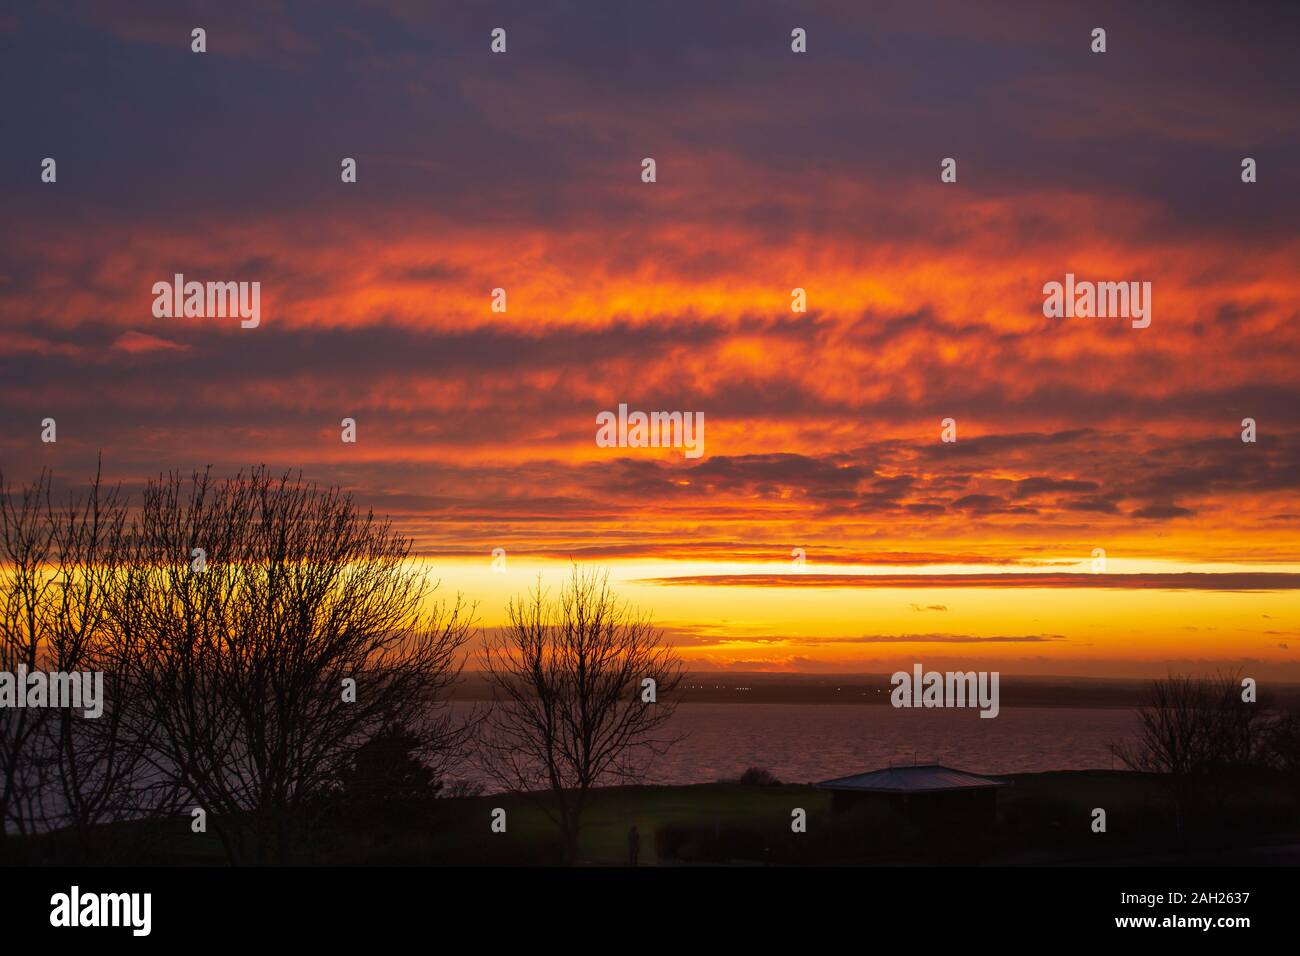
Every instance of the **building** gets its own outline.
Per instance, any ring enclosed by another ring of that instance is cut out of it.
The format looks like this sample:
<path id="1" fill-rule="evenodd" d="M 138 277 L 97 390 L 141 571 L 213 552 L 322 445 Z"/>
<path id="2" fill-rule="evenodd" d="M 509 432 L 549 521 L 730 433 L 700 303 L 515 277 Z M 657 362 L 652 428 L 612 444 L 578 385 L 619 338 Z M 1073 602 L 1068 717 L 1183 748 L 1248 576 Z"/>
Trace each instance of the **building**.
<path id="1" fill-rule="evenodd" d="M 974 832 L 971 828 L 989 828 L 996 822 L 997 793 L 1007 782 L 935 764 L 892 767 L 820 782 L 814 787 L 831 792 L 832 813 L 837 814 L 865 806 L 885 807 L 897 814 L 907 823 L 923 831 L 935 834 Z"/>

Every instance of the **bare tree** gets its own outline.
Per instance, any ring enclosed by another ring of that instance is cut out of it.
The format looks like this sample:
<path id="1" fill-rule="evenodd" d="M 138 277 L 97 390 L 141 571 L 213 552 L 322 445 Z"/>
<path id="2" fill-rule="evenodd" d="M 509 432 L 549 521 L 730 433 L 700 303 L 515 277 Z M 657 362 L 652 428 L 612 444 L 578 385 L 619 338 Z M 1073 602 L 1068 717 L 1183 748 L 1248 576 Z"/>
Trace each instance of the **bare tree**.
<path id="1" fill-rule="evenodd" d="M 83 493 L 70 492 L 64 504 L 56 506 L 46 488 L 46 513 L 53 544 L 51 573 L 56 585 L 45 646 L 48 669 L 63 673 L 97 673 L 104 677 L 100 716 L 91 718 L 71 709 L 56 710 L 47 722 L 51 772 L 46 782 L 47 828 L 73 828 L 83 853 L 89 850 L 99 823 L 167 814 L 175 808 L 175 792 L 159 787 L 149 761 L 153 728 L 142 717 L 145 702 L 132 692 L 130 674 L 134 665 L 133 649 L 116 640 L 110 608 L 113 594 L 122 580 L 128 545 L 127 508 L 119 487 L 105 488 L 98 472 Z"/>
<path id="2" fill-rule="evenodd" d="M 1151 682 L 1146 699 L 1138 711 L 1140 729 L 1135 744 L 1114 747 L 1114 752 L 1131 769 L 1162 775 L 1174 801 L 1179 836 L 1184 835 L 1186 812 L 1202 798 L 1207 798 L 1220 810 L 1244 773 L 1263 762 L 1268 719 L 1264 705 L 1241 700 L 1241 684 L 1237 675 L 1221 675 L 1213 679 L 1176 676 Z"/>
<path id="3" fill-rule="evenodd" d="M 57 601 L 57 581 L 49 572 L 54 545 L 54 530 L 48 522 L 45 506 L 51 479 L 45 472 L 21 492 L 5 484 L 0 475 L 0 606 L 0 670 L 15 675 L 21 670 L 36 671 L 44 666 L 44 643 L 49 634 Z M 47 708 L 0 708 L 0 840 L 11 827 L 20 835 L 28 835 L 38 826 L 41 813 L 42 742 L 49 712 Z M 25 693 L 26 687 L 15 687 L 16 693 Z"/>
<path id="4" fill-rule="evenodd" d="M 1267 752 L 1269 765 L 1281 774 L 1289 785 L 1296 802 L 1300 805 L 1300 714 L 1293 710 L 1279 712 L 1267 731 Z"/>
<path id="5" fill-rule="evenodd" d="M 430 604 L 431 589 L 421 568 L 410 560 L 410 543 L 336 489 L 321 490 L 289 475 L 275 479 L 264 467 L 214 486 L 205 472 L 187 484 L 175 473 L 148 484 L 134 538 L 136 550 L 115 596 L 114 613 L 119 641 L 135 650 L 132 691 L 151 704 L 144 717 L 154 736 L 155 766 L 209 816 L 233 863 L 290 860 L 295 834 L 310 825 L 328 793 L 361 746 L 385 728 L 399 726 L 411 734 L 419 754 L 436 774 L 461 755 L 471 727 L 449 714 L 445 693 L 460 675 L 460 649 L 470 634 L 472 610 L 461 605 Z"/>
<path id="6" fill-rule="evenodd" d="M 16 667 L 68 676 L 102 674 L 104 694 L 97 717 L 69 707 L 7 710 L 0 716 L 5 785 L 0 796 L 7 819 L 20 834 L 63 828 L 72 828 L 83 853 L 88 848 L 97 824 L 141 815 L 137 774 L 144 765 L 149 736 L 127 734 L 127 710 L 136 703 L 122 693 L 123 661 L 115 655 L 107 608 L 108 598 L 117 581 L 123 551 L 127 512 L 119 488 L 106 489 L 98 472 L 83 492 L 69 491 L 65 503 L 55 505 L 52 476 L 45 471 L 18 495 L 0 483 L 0 524 L 5 553 L 0 558 L 0 627 L 5 672 L 13 673 Z"/>
<path id="7" fill-rule="evenodd" d="M 508 606 L 508 624 L 485 644 L 480 656 L 481 667 L 494 692 L 494 703 L 485 723 L 480 753 L 482 768 L 505 789 L 533 794 L 560 830 L 565 863 L 576 863 L 582 818 L 593 786 L 638 779 L 649 757 L 661 754 L 680 739 L 666 730 L 675 706 L 673 697 L 683 675 L 681 662 L 664 643 L 660 632 L 617 600 L 609 588 L 607 575 L 575 569 L 555 601 L 550 601 L 540 585 Z"/>

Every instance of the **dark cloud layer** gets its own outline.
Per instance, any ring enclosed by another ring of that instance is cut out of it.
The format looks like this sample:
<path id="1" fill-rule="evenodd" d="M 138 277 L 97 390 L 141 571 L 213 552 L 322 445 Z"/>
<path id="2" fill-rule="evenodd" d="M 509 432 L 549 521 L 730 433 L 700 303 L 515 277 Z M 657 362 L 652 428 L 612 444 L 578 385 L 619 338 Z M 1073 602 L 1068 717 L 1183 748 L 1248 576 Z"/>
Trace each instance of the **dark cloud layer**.
<path id="1" fill-rule="evenodd" d="M 503 534 L 532 554 L 785 560 L 796 545 L 834 565 L 890 553 L 1022 565 L 1120 540 L 1184 558 L 1286 559 L 1300 506 L 1300 401 L 1296 277 L 1300 84 L 1292 42 L 1300 17 L 1295 5 L 1182 3 L 1059 4 L 682 2 L 237 4 L 157 2 L 17 5 L 0 22 L 0 208 L 0 467 L 19 478 L 51 466 L 68 482 L 103 458 L 109 475 L 133 485 L 162 469 L 267 463 L 340 484 L 403 520 L 426 552 L 451 555 Z M 1070 271 L 1154 280 L 1156 322 L 1140 333 L 1120 323 L 1047 323 L 1041 313 L 1041 283 Z M 149 312 L 151 283 L 175 273 L 262 281 L 266 319 L 254 332 L 204 320 L 155 320 Z M 706 414 L 706 457 L 595 452 L 593 416 L 620 403 Z M 356 417 L 362 438 L 354 449 L 337 441 L 341 418 Z M 488 292 L 509 286 L 509 315 L 487 313 Z M 1087 31 L 1106 25 L 1110 52 L 1090 54 Z M 789 313 L 789 289 L 808 286 L 809 313 Z M 488 52 L 491 27 L 509 29 L 509 54 Z M 359 159 L 358 184 L 339 183 L 340 157 Z M 45 417 L 59 420 L 58 446 L 36 443 Z M 790 54 L 789 30 L 808 29 L 810 54 Z M 958 183 L 938 183 L 939 159 L 958 158 Z M 192 26 L 208 29 L 208 55 L 188 52 Z M 58 157 L 58 185 L 39 183 L 42 157 Z M 645 155 L 660 161 L 653 188 L 636 178 Z M 1259 183 L 1240 183 L 1239 161 L 1259 158 Z M 938 441 L 941 421 L 958 422 L 958 442 Z M 1256 444 L 1239 440 L 1245 416 L 1260 426 Z"/>

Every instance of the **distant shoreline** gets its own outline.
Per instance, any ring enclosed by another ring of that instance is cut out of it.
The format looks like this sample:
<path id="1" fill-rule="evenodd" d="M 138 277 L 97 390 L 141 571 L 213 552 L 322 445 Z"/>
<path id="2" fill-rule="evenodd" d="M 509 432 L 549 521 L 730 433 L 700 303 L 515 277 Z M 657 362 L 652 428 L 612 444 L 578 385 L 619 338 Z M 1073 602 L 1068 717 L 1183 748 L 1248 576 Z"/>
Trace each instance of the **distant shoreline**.
<path id="1" fill-rule="evenodd" d="M 888 706 L 892 687 L 888 674 L 824 675 L 757 673 L 703 673 L 688 675 L 676 695 L 677 703 L 829 705 Z M 1001 678 L 1000 705 L 1005 708 L 1110 709 L 1133 709 L 1143 705 L 1151 680 L 1133 678 L 1049 677 L 1005 675 Z M 490 688 L 476 672 L 467 672 L 452 697 L 454 701 L 491 701 Z M 1300 684 L 1267 683 L 1263 686 L 1263 701 L 1287 707 L 1300 706 Z"/>

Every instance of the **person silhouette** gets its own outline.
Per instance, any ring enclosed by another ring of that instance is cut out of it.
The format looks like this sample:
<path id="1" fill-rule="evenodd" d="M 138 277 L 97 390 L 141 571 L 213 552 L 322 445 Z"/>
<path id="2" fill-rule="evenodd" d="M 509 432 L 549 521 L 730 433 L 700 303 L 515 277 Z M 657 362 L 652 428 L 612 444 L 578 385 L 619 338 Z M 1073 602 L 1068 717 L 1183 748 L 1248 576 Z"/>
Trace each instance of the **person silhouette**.
<path id="1" fill-rule="evenodd" d="M 640 836 L 636 825 L 633 825 L 629 831 L 628 836 L 628 847 L 629 865 L 634 866 L 638 863 Z"/>

